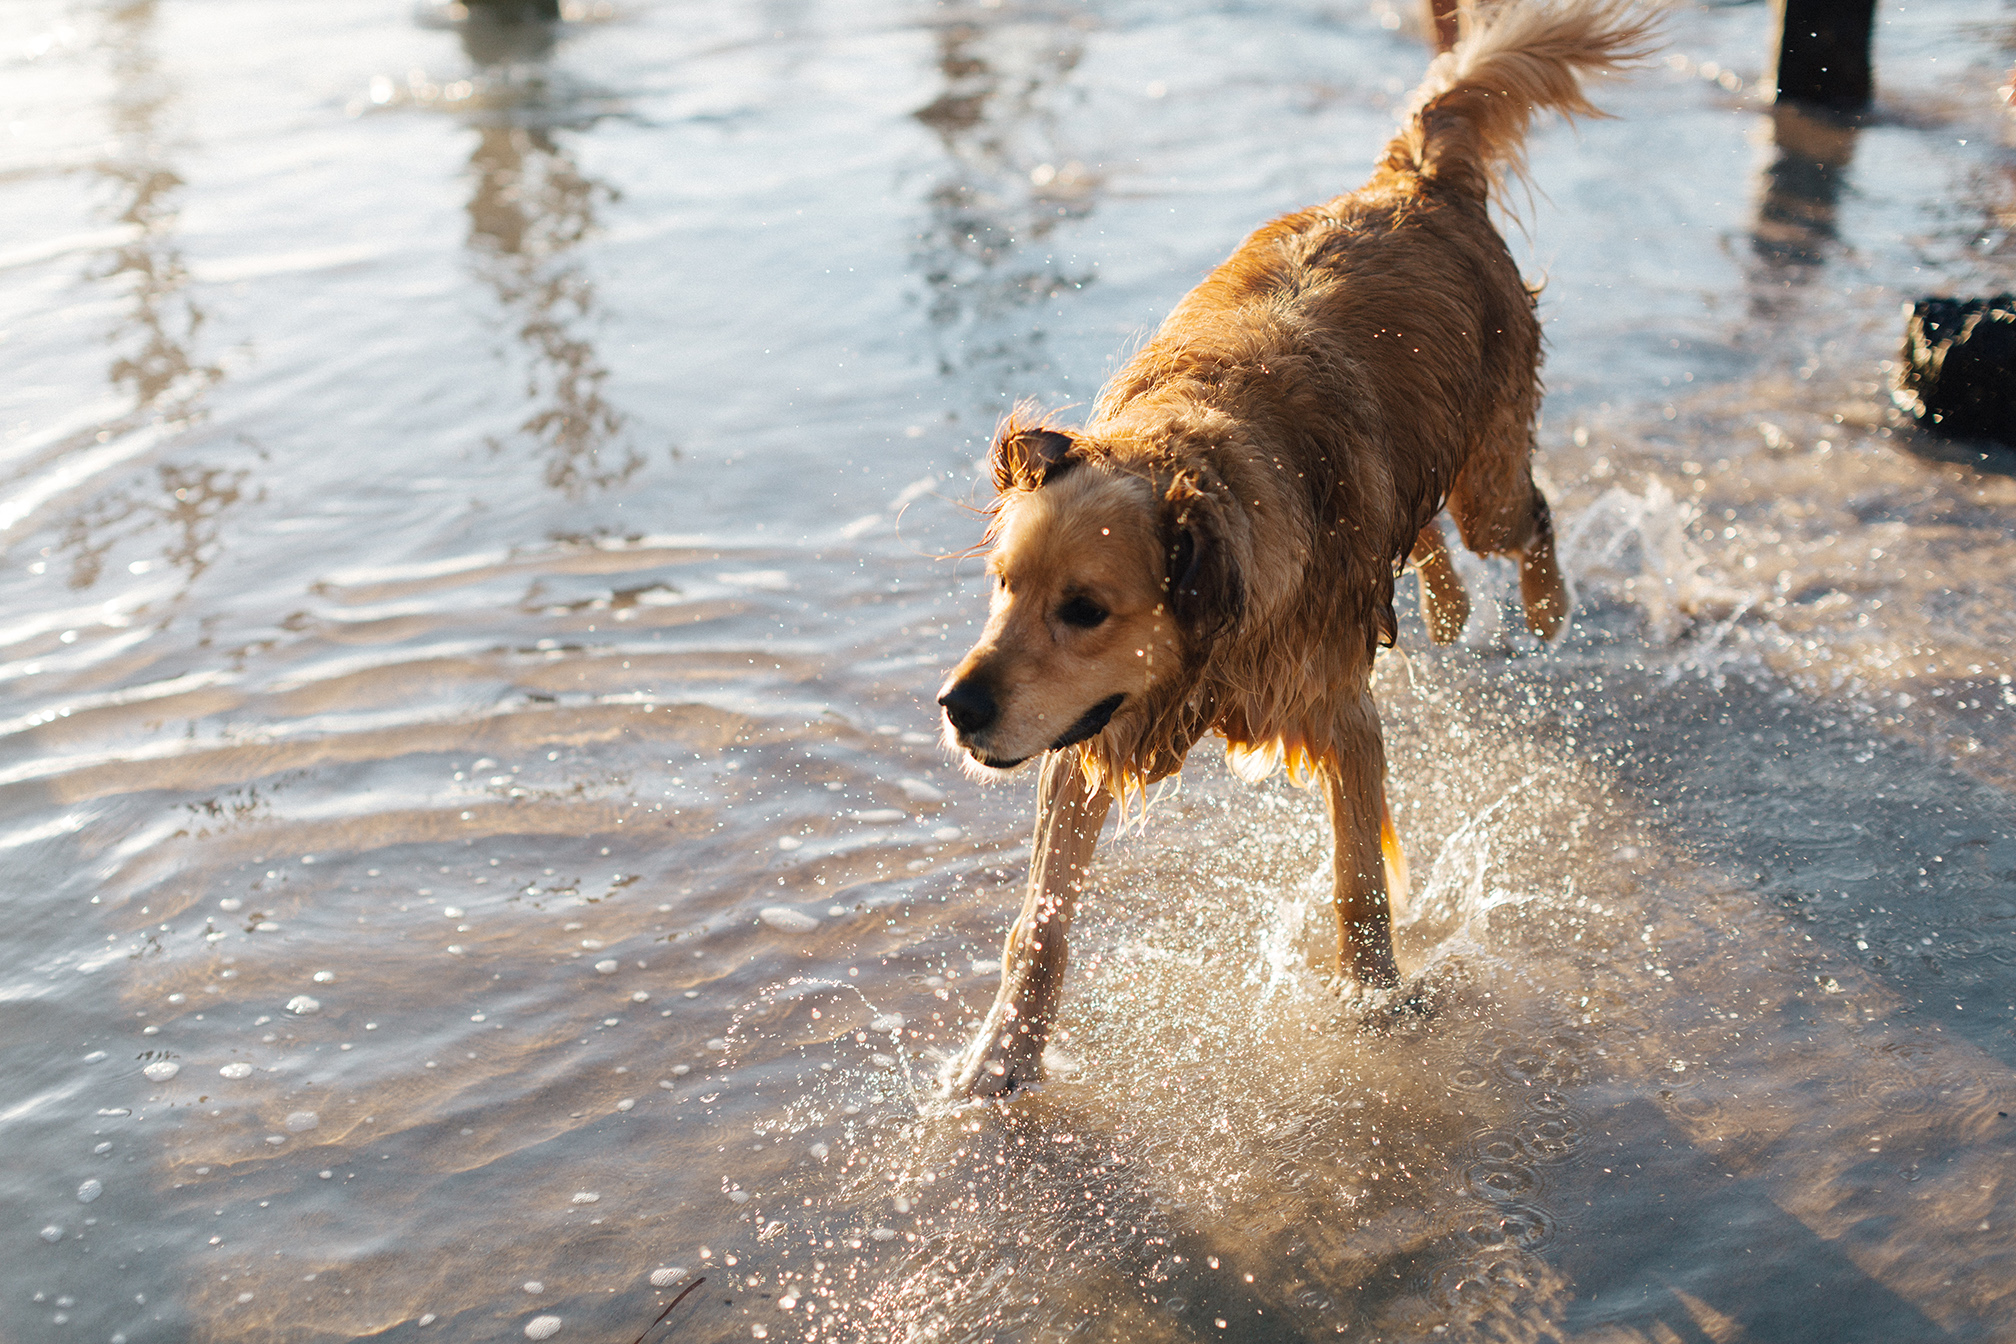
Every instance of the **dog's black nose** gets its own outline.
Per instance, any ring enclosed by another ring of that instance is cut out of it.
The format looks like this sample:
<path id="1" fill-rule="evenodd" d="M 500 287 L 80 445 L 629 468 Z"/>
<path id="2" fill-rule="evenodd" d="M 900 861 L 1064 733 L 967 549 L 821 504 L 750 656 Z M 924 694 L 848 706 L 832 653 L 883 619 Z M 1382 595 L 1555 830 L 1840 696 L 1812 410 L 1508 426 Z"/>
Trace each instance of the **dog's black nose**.
<path id="1" fill-rule="evenodd" d="M 982 732 L 999 717 L 999 706 L 985 684 L 970 678 L 954 683 L 937 699 L 954 730 L 963 736 Z"/>

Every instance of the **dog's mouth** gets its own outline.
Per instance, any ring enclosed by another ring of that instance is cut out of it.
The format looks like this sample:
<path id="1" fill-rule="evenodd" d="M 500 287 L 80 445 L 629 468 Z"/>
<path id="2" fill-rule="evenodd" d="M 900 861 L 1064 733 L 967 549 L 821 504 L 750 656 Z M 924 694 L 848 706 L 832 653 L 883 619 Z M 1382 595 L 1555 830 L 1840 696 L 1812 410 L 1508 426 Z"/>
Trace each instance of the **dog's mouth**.
<path id="1" fill-rule="evenodd" d="M 1093 705 L 1046 747 L 1045 751 L 1055 751 L 1080 743 L 1096 735 L 1106 727 L 1126 699 L 1125 693 L 1118 693 Z M 1004 771 L 1015 769 L 1033 758 L 1033 754 L 1016 758 L 1000 758 L 988 754 L 982 749 L 964 740 L 962 736 L 956 739 L 957 745 L 985 768 Z"/>
<path id="2" fill-rule="evenodd" d="M 1061 735 L 1049 745 L 1049 750 L 1059 750 L 1091 738 L 1104 729 L 1125 700 L 1125 693 L 1117 693 L 1092 706 Z"/>

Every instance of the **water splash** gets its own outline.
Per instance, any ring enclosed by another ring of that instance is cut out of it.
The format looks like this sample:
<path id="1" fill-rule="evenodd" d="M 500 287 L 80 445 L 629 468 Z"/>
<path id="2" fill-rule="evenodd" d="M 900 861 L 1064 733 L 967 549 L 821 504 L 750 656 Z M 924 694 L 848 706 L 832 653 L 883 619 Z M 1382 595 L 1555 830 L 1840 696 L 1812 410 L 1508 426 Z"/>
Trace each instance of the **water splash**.
<path id="1" fill-rule="evenodd" d="M 1518 782 L 1479 811 L 1465 818 L 1439 850 L 1420 892 L 1404 911 L 1396 912 L 1395 923 L 1403 927 L 1421 924 L 1454 926 L 1447 939 L 1475 943 L 1474 930 L 1495 908 L 1526 903 L 1535 893 L 1515 890 L 1492 878 L 1501 871 L 1497 851 L 1497 838 L 1493 823 L 1500 813 L 1536 785 L 1531 776 Z"/>
<path id="2" fill-rule="evenodd" d="M 1643 611 L 1647 637 L 1659 645 L 1673 645 L 1704 617 L 1720 622 L 1701 644 L 1708 649 L 1716 648 L 1755 599 L 1718 574 L 1689 534 L 1702 515 L 1699 504 L 1677 497 L 1662 479 L 1649 477 L 1643 495 L 1613 486 L 1578 513 L 1560 541 L 1562 569 L 1577 587 L 1612 593 Z"/>

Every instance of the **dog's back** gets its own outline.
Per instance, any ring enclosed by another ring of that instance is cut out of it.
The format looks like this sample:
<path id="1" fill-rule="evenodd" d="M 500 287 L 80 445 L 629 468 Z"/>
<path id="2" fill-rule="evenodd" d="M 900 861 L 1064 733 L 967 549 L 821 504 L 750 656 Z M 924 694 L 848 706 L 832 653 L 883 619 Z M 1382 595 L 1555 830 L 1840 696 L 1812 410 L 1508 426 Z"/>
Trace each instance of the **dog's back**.
<path id="1" fill-rule="evenodd" d="M 1322 721 L 1325 707 L 1289 701 L 1362 682 L 1376 646 L 1395 637 L 1394 574 L 1446 502 L 1471 550 L 1516 555 L 1547 541 L 1545 563 L 1528 585 L 1529 619 L 1550 635 L 1564 613 L 1544 500 L 1531 488 L 1528 461 L 1539 396 L 1540 331 L 1527 287 L 1489 216 L 1488 201 L 1507 175 L 1523 173 L 1523 134 L 1536 110 L 1597 114 L 1580 89 L 1581 72 L 1609 72 L 1644 53 L 1652 28 L 1644 13 L 1616 0 L 1514 0 L 1491 11 L 1431 67 L 1370 181 L 1360 190 L 1264 224 L 1177 306 L 1153 338 L 1103 389 L 1087 432 L 1123 457 L 1135 452 L 1234 501 L 1258 523 L 1241 558 L 1243 607 L 1212 681 L 1231 690 L 1209 711 L 1236 741 L 1249 729 L 1264 752 L 1276 726 L 1288 729 L 1287 759 L 1302 755 L 1293 720 Z M 1281 684 L 1281 645 L 1294 647 L 1306 691 Z M 1327 666 L 1311 666 L 1308 650 L 1328 643 Z"/>

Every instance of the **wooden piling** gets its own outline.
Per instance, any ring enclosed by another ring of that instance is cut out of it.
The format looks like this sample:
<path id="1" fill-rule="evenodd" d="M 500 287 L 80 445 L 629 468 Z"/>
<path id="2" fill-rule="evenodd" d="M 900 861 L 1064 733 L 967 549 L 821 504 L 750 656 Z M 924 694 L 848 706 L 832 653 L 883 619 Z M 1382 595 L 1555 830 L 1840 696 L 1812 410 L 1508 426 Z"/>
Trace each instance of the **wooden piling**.
<path id="1" fill-rule="evenodd" d="M 561 19 L 560 0 L 463 0 L 470 11 L 480 13 L 497 21 L 510 23 L 557 22 Z"/>
<path id="2" fill-rule="evenodd" d="M 1873 87 L 1871 49 L 1875 0 L 1773 0 L 1778 33 L 1773 74 L 1777 100 L 1845 111 L 1857 111 L 1870 103 Z"/>

